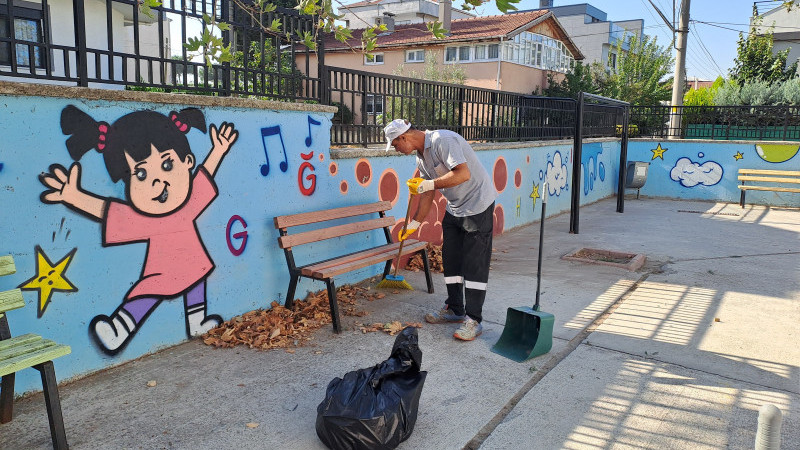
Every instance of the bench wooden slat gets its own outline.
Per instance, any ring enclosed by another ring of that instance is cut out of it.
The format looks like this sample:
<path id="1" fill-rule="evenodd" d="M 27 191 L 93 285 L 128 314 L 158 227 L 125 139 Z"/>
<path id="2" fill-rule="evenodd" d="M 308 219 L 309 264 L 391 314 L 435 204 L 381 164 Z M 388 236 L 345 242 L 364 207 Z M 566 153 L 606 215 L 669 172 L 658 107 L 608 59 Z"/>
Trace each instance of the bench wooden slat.
<path id="1" fill-rule="evenodd" d="M 361 232 L 390 226 L 394 225 L 395 221 L 394 217 L 380 218 L 357 222 L 304 232 L 286 236 L 282 236 L 278 239 L 280 248 L 285 249 L 295 246 Z"/>
<path id="2" fill-rule="evenodd" d="M 374 213 L 391 209 L 391 202 L 385 201 L 380 202 L 316 211 L 290 215 L 276 216 L 274 219 L 275 228 L 280 229 L 313 223 Z"/>
<path id="3" fill-rule="evenodd" d="M 0 292 L 0 316 L 5 312 L 24 307 L 25 303 L 22 292 L 17 288 L 15 289 Z"/>
<path id="4" fill-rule="evenodd" d="M 12 255 L 5 255 L 0 257 L 0 276 L 8 275 L 16 273 L 16 268 L 13 259 Z"/>
<path id="5" fill-rule="evenodd" d="M 0 352 L 2 352 L 13 346 L 25 344 L 37 341 L 43 338 L 37 334 L 27 334 L 3 340 L 0 340 Z"/>
<path id="6" fill-rule="evenodd" d="M 749 186 L 745 185 L 745 186 L 740 185 L 737 187 L 741 190 L 755 190 L 766 191 L 787 192 L 800 193 L 800 188 L 786 188 L 766 186 Z"/>
<path id="7" fill-rule="evenodd" d="M 57 358 L 71 353 L 71 348 L 66 345 L 61 345 L 49 340 L 40 339 L 39 341 L 30 342 L 22 345 L 12 346 L 4 351 L 0 352 L 0 377 L 30 367 L 46 362 L 51 361 Z M 14 340 L 17 338 L 12 338 L 8 340 Z"/>
<path id="8" fill-rule="evenodd" d="M 752 176 L 748 175 L 742 175 L 738 176 L 738 181 L 757 181 L 781 183 L 793 183 L 797 184 L 800 183 L 800 177 L 796 178 L 778 177 Z"/>
<path id="9" fill-rule="evenodd" d="M 752 175 L 770 175 L 793 176 L 800 176 L 800 171 L 773 170 L 765 169 L 739 169 L 738 172 L 739 174 Z"/>
<path id="10" fill-rule="evenodd" d="M 399 248 L 400 243 L 398 241 L 397 243 L 387 244 L 362 251 L 334 258 L 303 267 L 302 269 L 307 269 L 312 272 L 316 271 L 337 265 L 370 257 L 383 253 L 388 250 L 393 250 L 396 252 Z M 408 239 L 407 243 L 413 241 Z"/>
<path id="11" fill-rule="evenodd" d="M 314 271 L 310 273 L 304 273 L 304 275 L 320 279 L 329 278 L 337 275 L 355 270 L 389 260 L 397 256 L 397 249 L 388 249 L 382 253 L 370 257 L 355 261 L 348 262 L 334 266 L 328 267 L 318 271 Z M 402 255 L 414 253 L 424 248 L 427 243 L 418 241 L 417 243 L 409 244 L 404 245 Z"/>

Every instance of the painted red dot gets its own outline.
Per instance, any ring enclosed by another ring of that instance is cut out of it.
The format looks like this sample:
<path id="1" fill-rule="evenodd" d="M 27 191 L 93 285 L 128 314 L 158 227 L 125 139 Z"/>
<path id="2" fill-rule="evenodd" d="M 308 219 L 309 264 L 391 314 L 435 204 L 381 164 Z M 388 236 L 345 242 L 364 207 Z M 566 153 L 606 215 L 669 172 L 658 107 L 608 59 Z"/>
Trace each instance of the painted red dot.
<path id="1" fill-rule="evenodd" d="M 494 224 L 493 235 L 497 236 L 498 235 L 502 234 L 504 226 L 504 211 L 502 205 L 497 204 L 494 211 Z"/>
<path id="2" fill-rule="evenodd" d="M 347 182 L 343 180 L 340 184 L 340 192 L 343 194 L 347 194 L 349 188 Z"/>
<path id="3" fill-rule="evenodd" d="M 527 155 L 526 158 L 526 163 L 530 163 L 530 155 Z"/>
<path id="4" fill-rule="evenodd" d="M 372 169 L 371 165 L 368 160 L 362 158 L 357 161 L 355 167 L 355 174 L 357 182 L 361 185 L 365 187 L 369 185 L 372 179 Z"/>
<path id="5" fill-rule="evenodd" d="M 522 183 L 522 174 L 521 172 L 518 168 L 515 172 L 514 177 L 514 183 L 516 188 L 519 189 Z"/>
<path id="6" fill-rule="evenodd" d="M 498 157 L 494 164 L 493 171 L 493 178 L 495 187 L 498 193 L 503 192 L 506 186 L 508 177 L 507 167 L 505 159 L 502 157 Z"/>
<path id="7" fill-rule="evenodd" d="M 400 189 L 398 175 L 393 169 L 386 169 L 381 175 L 378 182 L 379 192 L 379 199 L 382 201 L 390 201 L 393 207 L 399 198 Z"/>
<path id="8" fill-rule="evenodd" d="M 325 157 L 323 153 L 319 153 L 319 155 L 318 156 L 320 161 L 324 161 Z"/>
<path id="9" fill-rule="evenodd" d="M 334 162 L 331 162 L 329 166 L 329 173 L 333 176 L 335 176 L 338 172 L 338 164 Z"/>

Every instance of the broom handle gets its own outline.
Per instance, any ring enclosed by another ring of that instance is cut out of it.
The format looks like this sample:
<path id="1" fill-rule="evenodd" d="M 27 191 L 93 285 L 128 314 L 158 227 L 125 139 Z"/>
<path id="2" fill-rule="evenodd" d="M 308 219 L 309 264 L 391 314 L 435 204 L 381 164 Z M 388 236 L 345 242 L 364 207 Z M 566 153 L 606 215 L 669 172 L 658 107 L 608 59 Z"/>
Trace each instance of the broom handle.
<path id="1" fill-rule="evenodd" d="M 410 216 L 410 212 L 411 202 L 413 198 L 413 194 L 409 194 L 409 203 L 408 201 L 407 211 L 402 232 L 402 234 L 405 234 L 408 224 L 408 220 Z M 401 255 L 405 240 L 401 240 L 401 241 L 397 257 L 395 263 L 395 267 L 393 276 L 396 278 L 399 264 L 399 259 Z"/>
<path id="2" fill-rule="evenodd" d="M 539 311 L 541 275 L 542 255 L 545 214 L 547 199 L 547 195 L 546 182 L 542 184 L 544 191 L 542 195 L 541 215 L 540 224 L 540 230 L 538 254 L 537 271 L 537 284 L 535 302 L 535 304 L 532 310 Z"/>

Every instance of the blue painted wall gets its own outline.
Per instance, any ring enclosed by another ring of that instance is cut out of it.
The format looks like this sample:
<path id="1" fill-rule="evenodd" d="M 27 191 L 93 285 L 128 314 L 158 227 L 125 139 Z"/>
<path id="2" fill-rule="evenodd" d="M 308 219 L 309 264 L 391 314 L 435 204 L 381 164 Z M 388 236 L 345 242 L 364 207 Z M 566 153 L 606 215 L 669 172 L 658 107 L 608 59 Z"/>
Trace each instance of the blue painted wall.
<path id="1" fill-rule="evenodd" d="M 739 169 L 800 170 L 799 144 L 779 144 L 766 142 L 744 143 L 696 141 L 652 141 L 637 140 L 629 142 L 628 160 L 649 162 L 647 181 L 640 194 L 647 196 L 716 201 L 738 203 L 740 196 L 737 178 Z M 746 203 L 775 206 L 800 206 L 800 193 L 757 191 L 747 191 Z"/>
<path id="2" fill-rule="evenodd" d="M 101 350 L 90 335 L 89 324 L 97 315 L 111 315 L 140 276 L 145 259 L 146 244 L 140 243 L 103 247 L 101 224 L 60 204 L 44 204 L 39 197 L 46 189 L 37 177 L 55 163 L 69 168 L 73 161 L 68 152 L 60 124 L 62 109 L 72 104 L 96 120 L 111 123 L 136 110 L 152 110 L 166 115 L 187 105 L 16 96 L 2 96 L 3 112 L 0 122 L 0 203 L 5 214 L 0 229 L 4 237 L 0 254 L 13 254 L 18 273 L 0 278 L 0 290 L 28 285 L 37 279 L 37 246 L 54 267 L 71 254 L 68 265 L 61 273 L 68 283 L 53 291 L 43 309 L 44 289 L 25 289 L 26 308 L 8 313 L 12 334 L 36 333 L 72 346 L 72 354 L 56 361 L 57 378 L 64 380 L 126 361 L 186 339 L 183 298 L 165 299 L 142 324 L 125 349 L 113 355 Z M 273 216 L 376 201 L 394 192 L 392 215 L 402 221 L 409 197 L 404 182 L 415 173 L 415 158 L 402 156 L 330 159 L 329 136 L 331 114 L 239 108 L 201 107 L 207 124 L 233 123 L 240 135 L 213 177 L 220 194 L 196 220 L 198 233 L 216 267 L 207 280 L 207 313 L 221 315 L 223 319 L 267 306 L 273 301 L 283 302 L 289 277 L 283 253 L 278 247 Z M 539 219 L 543 180 L 549 180 L 550 204 L 547 211 L 553 214 L 569 210 L 572 145 L 555 144 L 542 147 L 478 151 L 479 157 L 499 186 L 495 223 L 507 230 Z M 615 194 L 619 142 L 584 144 L 582 199 L 585 204 Z M 81 158 L 81 188 L 98 196 L 115 198 L 128 202 L 123 182 L 112 183 L 101 154 L 92 150 Z M 298 247 L 295 255 L 299 263 L 322 259 L 347 251 L 383 243 L 383 233 L 375 232 Z M 197 163 L 204 161 L 211 147 L 209 135 L 193 129 L 186 134 Z M 17 377 L 17 393 L 42 388 L 36 371 L 26 370 Z M 382 267 L 376 266 L 337 278 L 339 285 L 379 274 Z M 302 280 L 296 296 L 303 297 L 306 291 L 324 289 L 324 284 Z"/>

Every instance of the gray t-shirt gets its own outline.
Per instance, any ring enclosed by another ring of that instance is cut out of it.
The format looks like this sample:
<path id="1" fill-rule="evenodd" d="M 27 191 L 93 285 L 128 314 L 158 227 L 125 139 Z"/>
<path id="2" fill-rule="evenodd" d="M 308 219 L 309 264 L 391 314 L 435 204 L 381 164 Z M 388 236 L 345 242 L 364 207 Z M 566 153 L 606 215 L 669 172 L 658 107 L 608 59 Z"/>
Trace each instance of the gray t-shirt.
<path id="1" fill-rule="evenodd" d="M 478 159 L 474 151 L 467 141 L 457 133 L 447 130 L 437 130 L 435 131 L 425 131 L 425 148 L 422 158 L 417 152 L 417 166 L 420 171 L 422 178 L 432 180 L 446 174 L 459 164 L 466 163 L 471 175 L 469 180 L 451 188 L 439 189 L 447 200 L 447 211 L 455 217 L 464 217 L 474 215 L 485 211 L 495 200 L 497 195 L 488 173 Z"/>

